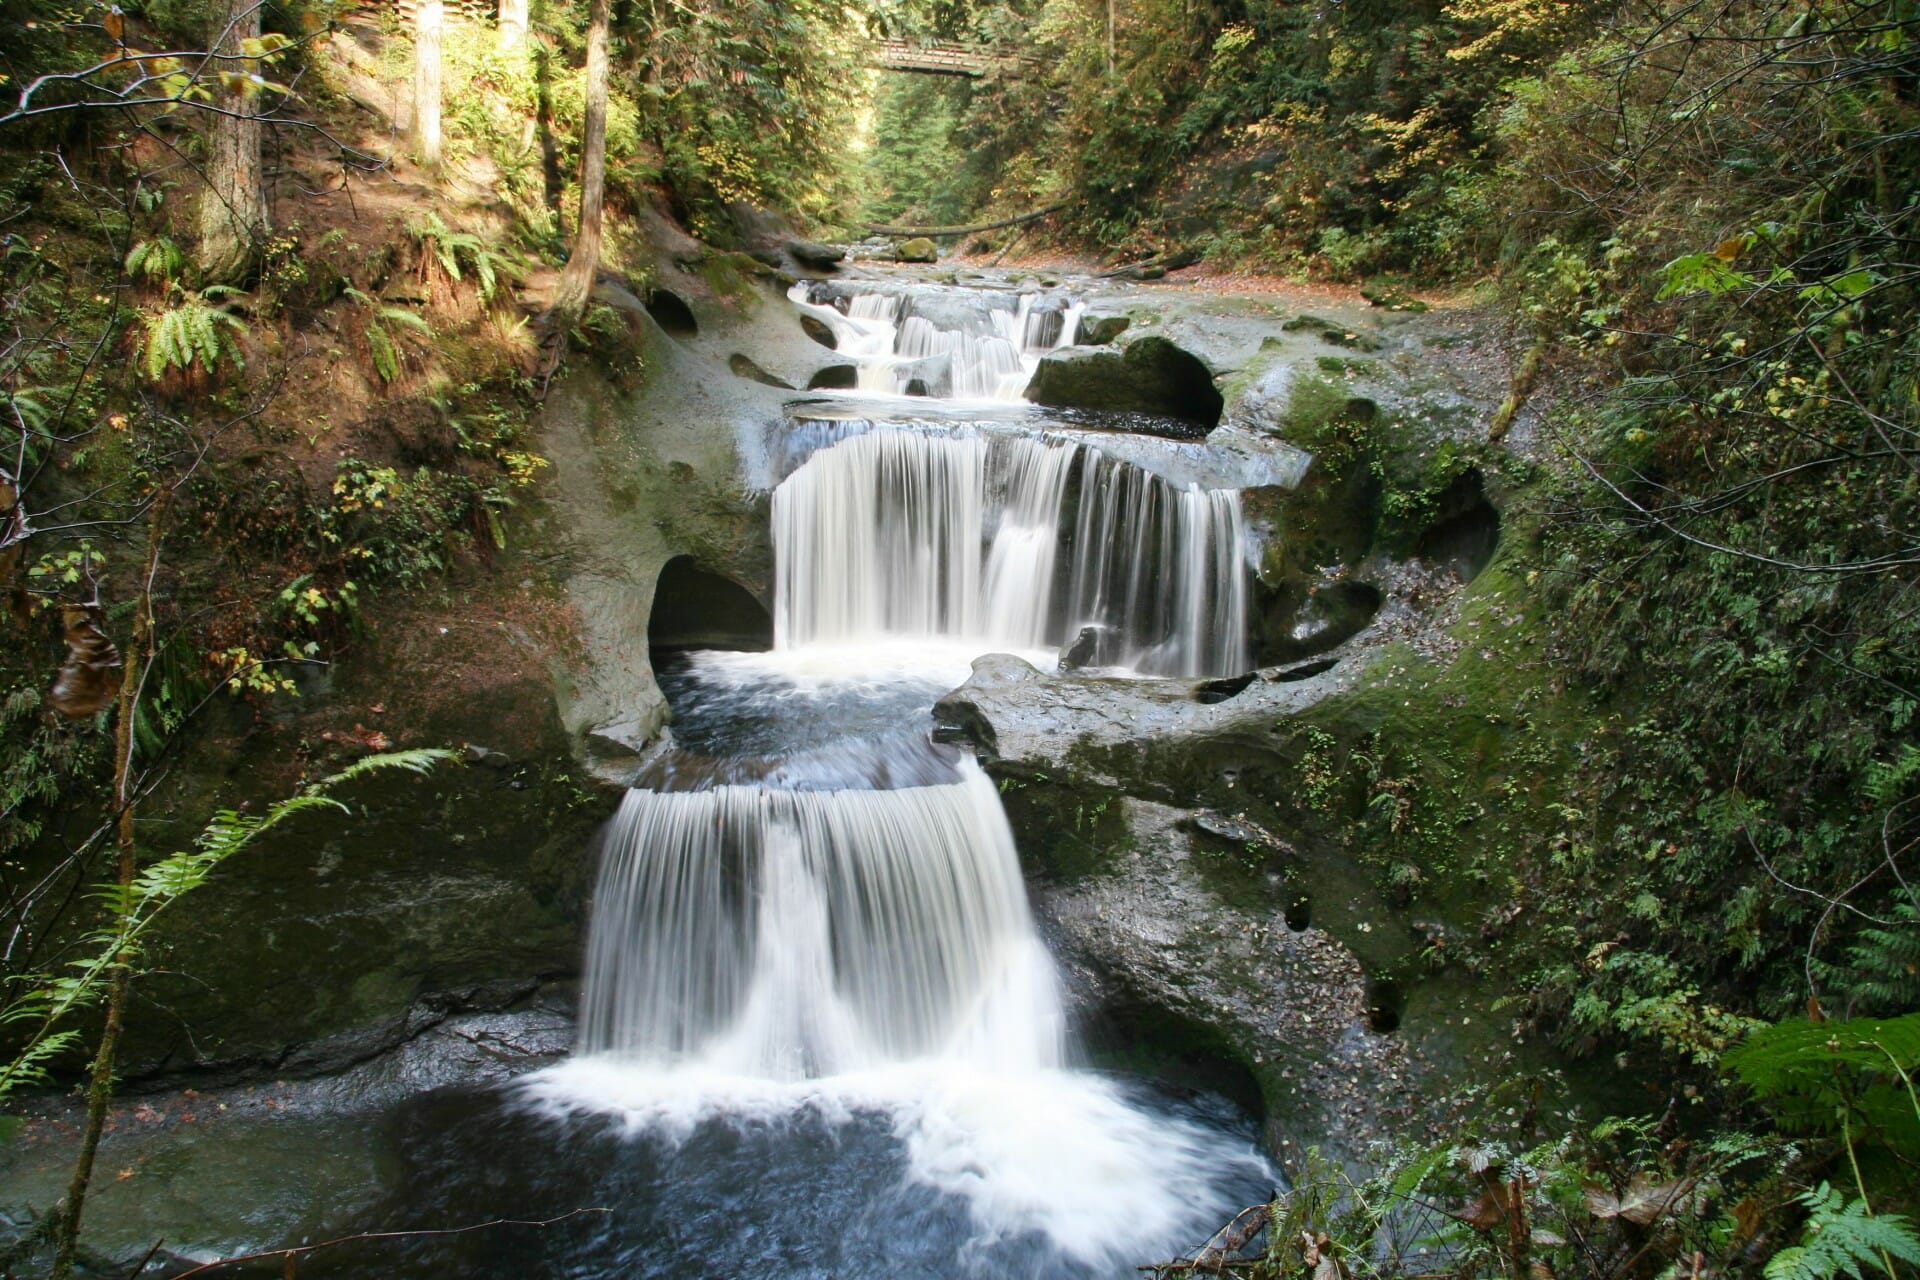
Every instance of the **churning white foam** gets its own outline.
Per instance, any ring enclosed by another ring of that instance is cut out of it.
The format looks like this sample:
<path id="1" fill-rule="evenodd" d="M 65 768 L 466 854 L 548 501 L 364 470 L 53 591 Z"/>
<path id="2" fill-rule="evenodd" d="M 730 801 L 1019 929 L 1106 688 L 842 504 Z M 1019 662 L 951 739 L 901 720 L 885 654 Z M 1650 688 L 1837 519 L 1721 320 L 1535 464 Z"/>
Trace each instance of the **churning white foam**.
<path id="1" fill-rule="evenodd" d="M 630 1132 L 681 1143 L 703 1124 L 776 1125 L 809 1112 L 832 1124 L 870 1113 L 886 1117 L 904 1153 L 908 1181 L 964 1200 L 975 1231 L 974 1249 L 1035 1233 L 1066 1257 L 1093 1268 L 1130 1274 L 1135 1263 L 1191 1247 L 1238 1209 L 1237 1188 L 1272 1177 L 1272 1169 L 1247 1142 L 1230 1145 L 1218 1129 L 1142 1107 L 1114 1082 L 1093 1073 L 1063 1069 L 1010 1072 L 934 1059 L 899 1063 L 827 1078 L 789 1081 L 711 1074 L 698 1067 L 649 1067 L 612 1053 L 579 1057 L 526 1079 L 520 1087 L 523 1103 L 556 1118 L 611 1117 Z"/>

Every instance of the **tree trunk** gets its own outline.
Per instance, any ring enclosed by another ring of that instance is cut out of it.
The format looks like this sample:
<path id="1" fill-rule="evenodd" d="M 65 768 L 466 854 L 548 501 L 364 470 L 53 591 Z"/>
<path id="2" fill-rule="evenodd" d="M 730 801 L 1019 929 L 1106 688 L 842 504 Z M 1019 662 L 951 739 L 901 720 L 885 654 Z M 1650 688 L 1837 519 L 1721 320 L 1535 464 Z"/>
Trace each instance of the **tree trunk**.
<path id="1" fill-rule="evenodd" d="M 499 0 L 497 22 L 497 37 L 500 50 L 510 53 L 518 52 L 525 44 L 529 23 L 529 0 Z"/>
<path id="2" fill-rule="evenodd" d="M 581 183 L 581 208 L 575 244 L 556 291 L 552 309 L 563 318 L 578 316 L 585 308 L 595 282 L 601 243 L 605 177 L 606 115 L 608 83 L 608 33 L 610 0 L 592 0 L 586 55 L 586 96 Z"/>
<path id="3" fill-rule="evenodd" d="M 167 504 L 164 499 L 150 512 L 145 574 L 135 608 L 132 640 L 122 674 L 115 730 L 113 796 L 118 811 L 116 885 L 123 890 L 132 885 L 136 873 L 134 744 L 133 718 L 144 675 L 151 668 L 153 623 L 151 589 L 160 553 L 162 524 Z M 86 1120 L 72 1178 L 61 1208 L 53 1280 L 70 1280 L 75 1264 L 81 1219 L 114 1087 L 118 1044 L 124 1025 L 124 1014 L 132 976 L 132 955 L 122 952 L 109 980 L 104 1026 L 88 1075 Z"/>
<path id="4" fill-rule="evenodd" d="M 867 224 L 867 229 L 874 234 L 896 236 L 942 238 L 957 237 L 1034 222 L 1068 207 L 1068 202 L 1060 201 L 1031 212 L 998 220 L 961 226 L 938 226 L 918 227 L 883 224 Z"/>
<path id="5" fill-rule="evenodd" d="M 262 128 L 258 118 L 258 94 L 239 78 L 254 72 L 252 64 L 230 60 L 241 53 L 243 42 L 260 36 L 260 7 L 246 0 L 229 0 L 215 34 L 217 54 L 229 56 L 209 62 L 206 73 L 212 84 L 214 104 L 221 114 L 213 114 L 205 173 L 207 187 L 200 206 L 200 241 L 198 260 L 204 278 L 211 283 L 240 284 L 254 263 L 268 226 L 261 162 Z"/>
<path id="6" fill-rule="evenodd" d="M 444 0 L 419 0 L 416 10 L 414 41 L 414 134 L 419 162 L 428 169 L 438 169 L 442 162 L 442 41 L 444 26 Z"/>

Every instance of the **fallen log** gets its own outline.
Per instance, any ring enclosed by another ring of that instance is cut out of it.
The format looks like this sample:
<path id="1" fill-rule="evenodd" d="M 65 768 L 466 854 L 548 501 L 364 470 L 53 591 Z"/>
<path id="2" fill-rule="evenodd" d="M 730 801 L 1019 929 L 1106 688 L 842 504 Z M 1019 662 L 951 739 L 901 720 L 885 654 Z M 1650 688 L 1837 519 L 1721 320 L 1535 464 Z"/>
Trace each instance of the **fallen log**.
<path id="1" fill-rule="evenodd" d="M 1067 208 L 1067 202 L 1060 202 L 1031 212 L 1002 220 L 964 226 L 932 227 L 911 227 L 876 224 L 866 224 L 872 234 L 907 237 L 950 238 L 1030 223 Z"/>
<path id="2" fill-rule="evenodd" d="M 1163 278 L 1168 272 L 1196 264 L 1201 260 L 1201 253 L 1190 249 L 1181 249 L 1136 263 L 1097 273 L 1097 278 L 1108 279 L 1151 281 Z"/>

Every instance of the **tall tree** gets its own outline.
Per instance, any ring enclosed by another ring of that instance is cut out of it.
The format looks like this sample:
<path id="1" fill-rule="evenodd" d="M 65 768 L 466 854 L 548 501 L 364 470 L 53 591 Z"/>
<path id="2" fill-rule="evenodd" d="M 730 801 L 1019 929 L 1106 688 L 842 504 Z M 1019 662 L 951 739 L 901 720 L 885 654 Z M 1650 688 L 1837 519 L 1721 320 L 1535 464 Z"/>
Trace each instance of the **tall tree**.
<path id="1" fill-rule="evenodd" d="M 206 188 L 200 207 L 199 267 L 208 281 L 233 284 L 243 279 L 253 264 L 268 227 L 261 159 L 262 129 L 258 114 L 257 53 L 260 47 L 260 4 L 255 0 L 230 0 L 222 9 L 211 56 L 214 109 L 205 172 Z"/>
<path id="2" fill-rule="evenodd" d="M 442 0 L 419 0 L 415 13 L 414 54 L 414 134 L 420 163 L 429 168 L 439 168 L 443 157 L 442 130 L 442 106 L 444 6 Z"/>
<path id="3" fill-rule="evenodd" d="M 497 18 L 497 36 L 499 48 L 504 52 L 513 53 L 518 51 L 524 46 L 529 26 L 529 0 L 499 0 Z"/>
<path id="4" fill-rule="evenodd" d="M 586 95 L 581 182 L 581 209 L 574 247 L 556 290 L 552 310 L 567 319 L 584 311 L 596 277 L 601 244 L 605 178 L 606 120 L 608 85 L 608 31 L 611 0 L 592 0 L 586 54 Z"/>

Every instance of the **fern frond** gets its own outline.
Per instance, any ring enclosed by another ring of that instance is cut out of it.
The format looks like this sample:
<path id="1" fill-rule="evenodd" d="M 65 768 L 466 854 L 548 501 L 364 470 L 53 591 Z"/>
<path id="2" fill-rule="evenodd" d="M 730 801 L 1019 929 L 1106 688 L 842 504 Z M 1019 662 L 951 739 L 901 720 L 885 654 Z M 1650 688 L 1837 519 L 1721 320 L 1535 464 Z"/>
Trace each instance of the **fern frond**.
<path id="1" fill-rule="evenodd" d="M 166 285 L 179 273 L 185 259 L 176 245 L 165 236 L 137 242 L 130 250 L 124 263 L 127 274 L 136 279 L 144 279 L 153 284 Z"/>
<path id="2" fill-rule="evenodd" d="M 1920 748 L 1904 743 L 1892 761 L 1874 761 L 1868 766 L 1863 783 L 1863 789 L 1869 801 L 1876 806 L 1885 805 L 1898 798 L 1902 788 L 1920 774 Z"/>
<path id="3" fill-rule="evenodd" d="M 327 793 L 332 787 L 382 769 L 397 768 L 419 773 L 454 755 L 441 749 L 417 749 L 369 756 L 252 816 L 229 809 L 217 812 L 200 833 L 193 850 L 177 852 L 141 870 L 130 883 L 101 885 L 94 896 L 106 906 L 106 922 L 85 938 L 89 955 L 72 963 L 67 972 L 22 979 L 23 990 L 0 1011 L 0 1024 L 19 1022 L 35 1024 L 8 1061 L 0 1064 L 0 1098 L 19 1085 L 38 1079 L 50 1059 L 72 1043 L 77 1033 L 57 1024 L 99 999 L 109 974 L 129 967 L 138 955 L 147 932 L 170 904 L 202 885 L 217 868 L 267 830 L 298 814 L 321 808 L 347 808 Z"/>
<path id="4" fill-rule="evenodd" d="M 384 322 L 395 323 L 427 333 L 431 333 L 431 326 L 425 318 L 412 311 L 400 306 L 381 307 L 377 314 L 380 321 Z"/>
<path id="5" fill-rule="evenodd" d="M 10 1061 L 0 1065 L 0 1098 L 4 1096 L 14 1088 L 25 1085 L 46 1083 L 48 1079 L 48 1064 L 78 1041 L 79 1031 L 72 1029 L 61 1029 L 38 1040 Z"/>
<path id="6" fill-rule="evenodd" d="M 53 392 L 54 388 L 34 386 L 20 388 L 9 393 L 2 393 L 14 416 L 30 431 L 43 432 L 52 415 L 43 398 Z"/>
<path id="7" fill-rule="evenodd" d="M 382 770 L 399 769 L 420 774 L 426 774 L 439 763 L 456 759 L 458 753 L 442 748 L 414 748 L 365 756 L 313 785 L 319 788 L 329 790 L 342 783 Z"/>
<path id="8" fill-rule="evenodd" d="M 1764 1267 L 1765 1280 L 1830 1280 L 1841 1274 L 1864 1280 L 1862 1264 L 1875 1272 L 1884 1270 L 1883 1260 L 1897 1259 L 1912 1265 L 1920 1265 L 1920 1238 L 1901 1214 L 1872 1215 L 1863 1201 L 1846 1199 L 1826 1182 L 1799 1197 L 1810 1213 L 1799 1244 L 1780 1250 Z"/>
<path id="9" fill-rule="evenodd" d="M 1892 909 L 1895 924 L 1862 928 L 1858 942 L 1849 949 L 1850 969 L 1845 979 L 1853 997 L 1871 1006 L 1891 1008 L 1920 1008 L 1920 911 L 1910 902 L 1896 902 Z"/>
<path id="10" fill-rule="evenodd" d="M 377 321 L 365 326 L 364 333 L 376 372 L 384 382 L 392 382 L 397 375 L 399 370 L 398 351 L 390 336 Z"/>
<path id="11" fill-rule="evenodd" d="M 1777 1124 L 1786 1132 L 1839 1136 L 1849 1130 L 1853 1140 L 1877 1141 L 1901 1151 L 1920 1152 L 1920 1119 L 1905 1083 L 1920 1065 L 1920 1013 L 1895 1018 L 1813 1022 L 1799 1018 L 1761 1029 L 1725 1056 L 1725 1065 L 1769 1107 Z"/>

